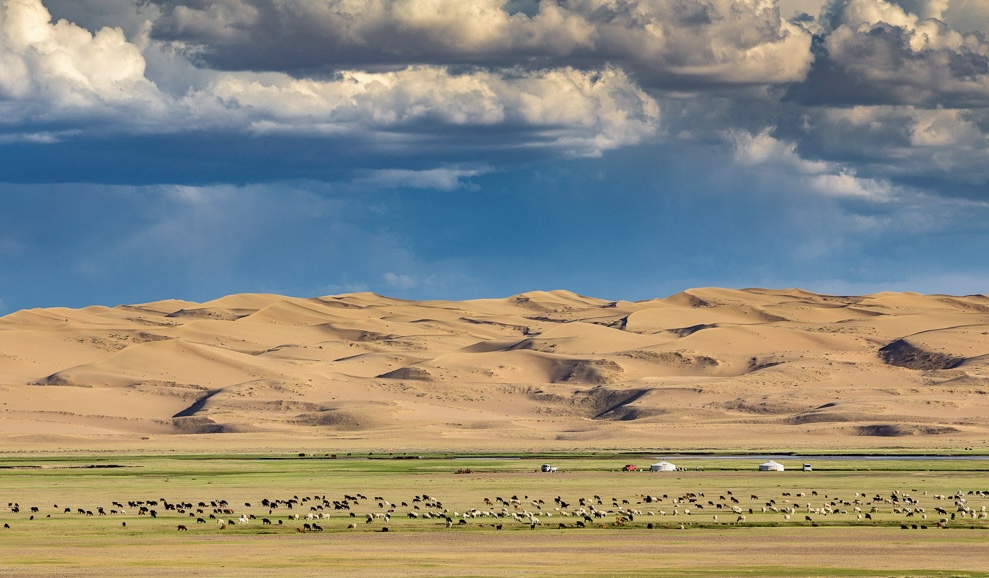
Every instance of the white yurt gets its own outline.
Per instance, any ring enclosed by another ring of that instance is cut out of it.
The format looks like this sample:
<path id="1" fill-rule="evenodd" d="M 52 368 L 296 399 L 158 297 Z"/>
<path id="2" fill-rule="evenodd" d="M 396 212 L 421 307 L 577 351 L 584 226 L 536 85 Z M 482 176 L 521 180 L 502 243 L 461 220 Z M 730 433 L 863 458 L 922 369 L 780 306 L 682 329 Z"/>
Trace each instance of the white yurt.
<path id="1" fill-rule="evenodd" d="M 759 465 L 759 471 L 784 471 L 784 466 L 781 464 L 773 460 L 770 460 Z"/>
<path id="2" fill-rule="evenodd" d="M 668 461 L 661 461 L 650 465 L 650 472 L 663 471 L 676 471 L 676 466 Z"/>

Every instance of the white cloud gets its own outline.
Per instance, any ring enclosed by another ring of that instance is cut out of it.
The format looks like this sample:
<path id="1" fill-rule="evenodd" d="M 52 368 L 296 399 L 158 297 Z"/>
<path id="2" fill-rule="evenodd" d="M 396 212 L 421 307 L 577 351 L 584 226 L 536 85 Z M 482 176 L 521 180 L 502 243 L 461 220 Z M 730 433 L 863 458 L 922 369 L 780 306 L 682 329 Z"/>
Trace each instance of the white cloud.
<path id="1" fill-rule="evenodd" d="M 640 142 L 658 132 L 659 105 L 620 70 L 580 71 L 572 68 L 532 72 L 519 71 L 506 75 L 481 70 L 458 75 L 440 67 L 413 67 L 399 71 L 379 73 L 348 71 L 331 81 L 292 78 L 279 73 L 258 74 L 240 73 L 218 74 L 213 84 L 184 98 L 183 102 L 203 123 L 234 124 L 258 133 L 294 132 L 332 135 L 358 134 L 380 130 L 400 131 L 423 122 L 438 125 L 490 127 L 503 124 L 517 131 L 521 142 L 560 148 L 574 154 L 594 154 L 616 147 Z"/>
<path id="2" fill-rule="evenodd" d="M 404 187 L 450 191 L 470 186 L 466 180 L 471 177 L 483 174 L 488 170 L 473 169 L 436 168 L 422 170 L 400 169 L 383 169 L 370 172 L 354 180 L 353 184 L 362 188 L 397 188 Z"/>
<path id="3" fill-rule="evenodd" d="M 873 201 L 883 201 L 890 200 L 893 189 L 890 183 L 886 181 L 867 178 L 856 177 L 854 170 L 846 168 L 835 173 L 819 174 L 813 176 L 808 182 L 813 189 L 822 194 L 850 198 L 857 198 Z"/>
<path id="4" fill-rule="evenodd" d="M 759 170 L 762 175 L 766 172 L 789 181 L 788 188 L 794 190 L 806 190 L 825 196 L 881 202 L 892 200 L 894 190 L 891 184 L 883 180 L 856 176 L 854 168 L 830 162 L 806 160 L 798 155 L 796 143 L 784 141 L 772 136 L 773 127 L 769 127 L 757 134 L 739 130 L 725 132 L 725 136 L 733 148 L 734 158 L 739 165 Z"/>
<path id="5" fill-rule="evenodd" d="M 580 70 L 570 67 L 529 70 L 520 69 L 451 71 L 448 67 L 424 65 L 383 72 L 348 70 L 328 79 L 295 78 L 283 73 L 192 71 L 159 43 L 140 39 L 158 74 L 174 74 L 189 81 L 185 86 L 173 76 L 159 79 L 171 92 L 164 92 L 145 75 L 147 63 L 138 44 L 128 41 L 119 28 L 102 27 L 94 34 L 65 20 L 54 22 L 39 0 L 7 0 L 0 4 L 0 92 L 3 121 L 9 125 L 103 119 L 113 117 L 113 123 L 98 122 L 90 130 L 126 132 L 167 132 L 217 129 L 258 134 L 282 133 L 371 138 L 380 133 L 414 135 L 425 126 L 506 127 L 516 135 L 514 146 L 541 146 L 576 155 L 595 155 L 604 150 L 641 142 L 657 133 L 659 116 L 658 104 L 621 69 Z M 224 30 L 246 26 L 258 18 L 257 10 L 242 0 L 230 0 L 203 8 L 201 14 L 186 6 L 177 6 L 170 15 L 185 26 L 222 20 Z M 27 140 L 57 133 L 21 129 L 15 139 Z M 405 18 L 417 17 L 411 4 Z M 411 137 L 408 147 L 419 141 Z"/>
<path id="6" fill-rule="evenodd" d="M 922 106 L 983 107 L 989 104 L 989 45 L 982 34 L 964 33 L 946 24 L 941 18 L 950 13 L 950 6 L 944 1 L 903 2 L 916 5 L 913 13 L 896 2 L 884 0 L 833 0 L 828 8 L 822 44 L 827 56 L 818 62 L 809 77 L 809 84 L 794 90 L 804 101 L 885 104 L 909 104 Z"/>
<path id="7" fill-rule="evenodd" d="M 393 0 L 302 2 L 263 2 L 259 0 L 226 0 L 203 10 L 201 2 L 160 0 L 164 16 L 154 24 L 157 37 L 208 48 L 201 57 L 222 68 L 248 70 L 346 70 L 377 64 L 406 65 L 436 65 L 466 63 L 491 68 L 505 68 L 532 61 L 538 67 L 559 68 L 575 58 L 596 69 L 609 64 L 628 70 L 646 82 L 666 85 L 681 83 L 775 83 L 801 80 L 811 61 L 811 34 L 781 18 L 777 4 L 769 0 L 697 0 L 689 2 L 662 2 L 599 0 L 541 1 L 529 12 L 508 12 L 505 0 Z M 258 10 L 264 10 L 264 18 L 257 18 Z"/>
<path id="8" fill-rule="evenodd" d="M 922 108 L 911 106 L 857 106 L 846 108 L 832 108 L 822 110 L 813 130 L 812 138 L 825 143 L 829 155 L 859 158 L 858 165 L 868 164 L 890 176 L 903 178 L 922 176 L 976 183 L 985 182 L 989 177 L 989 117 L 984 111 L 962 109 Z"/>
<path id="9" fill-rule="evenodd" d="M 219 41 L 249 40 L 248 28 L 259 24 L 259 10 L 242 0 L 214 0 L 201 9 L 182 5 L 175 7 L 172 13 L 172 22 L 179 34 L 208 35 Z"/>
<path id="10" fill-rule="evenodd" d="M 156 88 L 144 75 L 144 60 L 139 49 L 127 40 L 120 29 L 105 27 L 93 33 L 65 21 L 52 23 L 50 15 L 39 0 L 5 0 L 0 6 L 0 94 L 5 101 L 6 123 L 19 120 L 15 115 L 49 121 L 71 116 L 88 115 L 120 117 L 129 111 L 160 111 L 163 103 Z"/>
<path id="11" fill-rule="evenodd" d="M 727 131 L 726 136 L 733 145 L 733 150 L 736 162 L 746 166 L 773 165 L 796 173 L 818 175 L 831 170 L 830 166 L 826 162 L 804 160 L 798 156 L 796 143 L 783 141 L 772 136 L 773 127 L 769 127 L 756 134 L 741 130 Z"/>
<path id="12" fill-rule="evenodd" d="M 52 18 L 40 0 L 0 0 L 0 144 L 47 143 L 86 138 L 91 133 L 228 133 L 256 136 L 303 136 L 359 144 L 374 155 L 456 149 L 466 138 L 479 153 L 464 166 L 405 171 L 392 169 L 362 175 L 363 184 L 451 190 L 466 185 L 482 154 L 495 150 L 538 150 L 547 155 L 589 156 L 662 138 L 661 129 L 698 141 L 729 133 L 739 165 L 771 167 L 804 177 L 807 190 L 876 200 L 893 194 L 884 179 L 921 174 L 975 182 L 989 178 L 988 162 L 989 44 L 980 35 L 963 33 L 934 17 L 956 22 L 961 14 L 989 18 L 989 3 L 933 0 L 831 0 L 826 7 L 821 39 L 829 60 L 818 64 L 837 75 L 801 82 L 813 60 L 809 33 L 784 20 L 774 0 L 706 0 L 668 2 L 581 0 L 531 3 L 528 10 L 511 12 L 503 0 L 288 1 L 256 0 L 165 0 L 127 4 L 127 0 L 81 0 L 85 10 L 66 0 L 54 4 L 87 20 L 85 27 Z M 803 108 L 799 96 L 780 106 L 778 82 L 821 95 L 818 107 Z M 820 5 L 822 0 L 793 0 L 783 3 L 788 11 Z M 99 26 L 95 15 L 112 13 L 121 28 Z M 808 119 L 797 153 L 796 116 Z M 311 68 L 292 68 L 292 63 L 312 56 Z M 860 102 L 871 106 L 829 108 L 828 104 Z M 759 127 L 780 125 L 779 138 Z"/>
<path id="13" fill-rule="evenodd" d="M 0 144 L 6 144 L 22 142 L 26 143 L 45 144 L 50 144 L 58 142 L 68 137 L 74 136 L 78 135 L 78 131 L 61 131 L 57 132 L 45 131 L 39 132 L 19 132 L 4 134 L 0 134 Z"/>

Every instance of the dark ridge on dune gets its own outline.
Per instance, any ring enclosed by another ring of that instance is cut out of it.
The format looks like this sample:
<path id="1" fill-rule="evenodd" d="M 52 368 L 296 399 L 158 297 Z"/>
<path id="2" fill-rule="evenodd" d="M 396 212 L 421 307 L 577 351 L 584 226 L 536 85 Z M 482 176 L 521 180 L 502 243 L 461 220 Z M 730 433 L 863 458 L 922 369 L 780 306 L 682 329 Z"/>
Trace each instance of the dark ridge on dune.
<path id="1" fill-rule="evenodd" d="M 964 358 L 957 357 L 942 353 L 927 351 L 919 348 L 902 339 L 898 339 L 880 349 L 878 353 L 886 364 L 916 370 L 940 370 L 956 368 L 964 362 Z"/>

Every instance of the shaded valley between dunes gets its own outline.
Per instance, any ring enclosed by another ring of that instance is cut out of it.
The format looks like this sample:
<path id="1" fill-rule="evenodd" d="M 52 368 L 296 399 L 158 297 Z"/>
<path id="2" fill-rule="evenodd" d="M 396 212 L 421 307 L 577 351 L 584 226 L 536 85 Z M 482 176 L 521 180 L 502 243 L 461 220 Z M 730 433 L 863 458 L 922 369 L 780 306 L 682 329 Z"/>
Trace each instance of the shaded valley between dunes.
<path id="1" fill-rule="evenodd" d="M 666 448 L 689 450 L 800 448 L 942 448 L 984 445 L 989 433 L 989 298 L 979 295 L 962 297 L 905 293 L 835 296 L 788 290 L 702 288 L 648 301 L 608 301 L 563 291 L 533 292 L 506 298 L 463 301 L 406 301 L 365 293 L 305 299 L 266 294 L 233 295 L 205 303 L 166 301 L 127 306 L 21 310 L 0 319 L 0 443 L 12 448 L 34 443 L 145 443 L 151 440 L 253 447 L 260 443 L 418 449 L 441 448 L 485 449 Z"/>

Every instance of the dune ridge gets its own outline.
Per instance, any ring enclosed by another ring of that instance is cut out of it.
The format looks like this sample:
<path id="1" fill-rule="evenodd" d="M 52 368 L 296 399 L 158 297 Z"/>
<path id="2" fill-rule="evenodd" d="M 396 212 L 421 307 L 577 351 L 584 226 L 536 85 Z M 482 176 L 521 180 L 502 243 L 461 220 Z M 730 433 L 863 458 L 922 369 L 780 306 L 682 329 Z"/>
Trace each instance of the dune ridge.
<path id="1" fill-rule="evenodd" d="M 564 291 L 535 291 L 500 299 L 414 302 L 365 293 L 308 298 L 261 294 L 232 295 L 205 303 L 171 300 L 126 306 L 23 310 L 0 318 L 0 448 L 97 444 L 280 445 L 427 448 L 773 448 L 784 442 L 803 448 L 903 447 L 924 448 L 985 446 L 989 431 L 989 297 L 902 293 L 834 297 L 801 290 L 697 288 L 661 299 L 634 302 L 599 299 Z"/>

